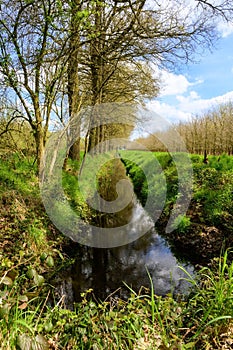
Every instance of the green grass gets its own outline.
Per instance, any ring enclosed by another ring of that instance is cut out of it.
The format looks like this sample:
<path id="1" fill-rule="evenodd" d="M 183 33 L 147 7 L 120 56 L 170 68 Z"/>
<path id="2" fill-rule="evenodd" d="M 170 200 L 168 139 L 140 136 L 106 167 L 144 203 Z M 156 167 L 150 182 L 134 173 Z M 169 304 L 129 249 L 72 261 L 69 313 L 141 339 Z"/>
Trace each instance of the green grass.
<path id="1" fill-rule="evenodd" d="M 193 287 L 190 295 L 174 297 L 170 295 L 161 298 L 155 294 L 152 279 L 148 273 L 148 278 L 151 283 L 150 291 L 142 287 L 138 295 L 129 286 L 130 294 L 129 300 L 121 300 L 112 294 L 104 301 L 96 300 L 94 291 L 88 290 L 82 296 L 82 301 L 74 305 L 74 310 L 66 310 L 62 299 L 57 300 L 54 295 L 54 288 L 49 284 L 50 276 L 55 275 L 62 266 L 68 263 L 61 249 L 68 242 L 55 229 L 46 216 L 40 201 L 36 170 L 28 160 L 19 160 L 15 157 L 1 161 L 0 176 L 2 180 L 0 184 L 0 200 L 1 224 L 0 243 L 1 249 L 0 280 L 0 350 L 24 350 L 28 348 L 47 349 L 49 344 L 51 349 L 74 349 L 95 350 L 128 349 L 133 350 L 176 349 L 217 349 L 230 348 L 233 330 L 233 262 L 231 250 L 224 251 L 220 257 L 213 260 L 211 265 L 200 270 L 194 280 L 187 272 L 187 279 Z M 231 160 L 224 156 L 220 169 L 215 169 L 219 163 L 218 159 L 210 160 L 208 165 L 201 164 L 201 158 L 195 156 L 193 161 L 196 199 L 201 203 L 201 215 L 208 212 L 213 194 L 206 198 L 203 195 L 211 185 L 218 196 L 222 195 L 222 202 L 218 203 L 217 210 L 231 210 L 227 193 L 231 191 Z M 79 200 L 79 193 L 74 174 L 72 172 L 63 176 L 63 184 L 68 195 L 76 204 Z M 166 177 L 171 180 L 177 175 L 174 165 L 166 154 L 158 154 Z M 185 235 L 190 225 L 191 217 L 187 216 L 181 220 L 180 229 Z M 145 153 L 136 155 L 150 172 L 149 160 Z M 170 202 L 176 194 L 176 180 L 170 186 L 173 193 L 169 195 Z M 133 165 L 132 177 L 135 171 L 136 181 L 141 181 L 137 176 L 136 165 Z M 143 183 L 140 190 L 147 191 Z M 132 165 L 127 164 L 129 172 Z M 208 217 L 203 218 L 207 221 Z"/>
<path id="2" fill-rule="evenodd" d="M 134 185 L 135 192 L 143 205 L 145 204 L 149 196 L 150 200 L 148 210 L 151 216 L 156 209 L 156 201 L 162 203 L 165 194 L 165 201 L 162 214 L 160 218 L 161 223 L 166 222 L 171 214 L 171 211 L 179 197 L 188 190 L 189 186 L 192 190 L 191 204 L 187 214 L 187 225 L 183 223 L 177 227 L 181 234 L 186 232 L 193 224 L 204 224 L 208 226 L 215 226 L 230 236 L 233 226 L 233 157 L 225 155 L 208 157 L 208 164 L 203 164 L 203 157 L 198 155 L 191 155 L 191 169 L 188 169 L 190 163 L 186 159 L 183 165 L 183 154 L 178 154 L 158 153 L 154 153 L 154 160 L 150 152 L 124 151 L 122 155 L 128 173 Z M 152 174 L 148 169 L 152 169 L 156 158 L 161 168 L 160 170 L 159 165 Z M 150 175 L 146 178 L 144 169 Z"/>
<path id="3" fill-rule="evenodd" d="M 32 159 L 21 158 L 16 154 L 6 157 L 0 159 L 0 345 L 0 349 L 15 349 L 17 341 L 17 336 L 27 334 L 35 340 L 38 333 L 37 327 L 39 316 L 41 312 L 41 306 L 48 291 L 48 283 L 46 280 L 53 274 L 55 269 L 62 265 L 64 259 L 62 254 L 59 250 L 60 243 L 65 241 L 62 236 L 57 235 L 55 241 L 55 230 L 48 218 L 44 210 L 40 197 L 40 193 L 38 183 L 37 170 Z"/>
<path id="4" fill-rule="evenodd" d="M 18 192 L 23 195 L 27 195 L 31 193 L 36 194 L 36 192 L 39 193 L 38 188 L 38 179 L 36 175 L 36 167 L 33 163 L 33 159 L 24 160 L 20 158 L 16 155 L 12 155 L 7 161 L 0 159 L 0 183 L 5 186 L 10 190 L 14 190 Z M 31 184 L 31 186 L 28 185 Z"/>
<path id="5" fill-rule="evenodd" d="M 199 283 L 195 280 L 189 279 L 196 287 L 193 295 L 188 298 L 187 309 L 188 311 L 192 310 L 193 324 L 193 329 L 194 329 L 191 339 L 193 339 L 198 346 L 203 349 L 210 345 L 212 337 L 217 343 L 221 338 L 221 333 L 228 329 L 230 324 L 232 328 L 233 312 L 233 272 L 232 251 L 226 251 L 221 257 L 214 260 L 212 268 L 208 267 L 202 268 L 199 272 Z M 232 337 L 232 329 L 231 327 L 229 336 Z"/>

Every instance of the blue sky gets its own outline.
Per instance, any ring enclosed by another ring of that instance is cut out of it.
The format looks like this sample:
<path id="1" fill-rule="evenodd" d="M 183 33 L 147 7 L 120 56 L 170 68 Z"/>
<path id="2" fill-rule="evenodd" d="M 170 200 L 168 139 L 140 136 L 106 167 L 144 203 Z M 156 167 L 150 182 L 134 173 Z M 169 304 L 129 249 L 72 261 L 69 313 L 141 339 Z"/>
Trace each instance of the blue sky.
<path id="1" fill-rule="evenodd" d="M 223 103 L 233 99 L 233 24 L 223 24 L 219 29 L 221 37 L 212 52 L 207 51 L 202 57 L 198 57 L 199 63 L 184 65 L 178 73 L 161 71 L 162 87 L 159 97 L 148 103 L 147 107 L 153 112 L 158 114 L 171 123 L 175 123 L 181 120 L 184 121 L 189 120 L 192 115 L 199 115 L 212 108 L 217 104 Z M 150 124 L 156 131 L 156 123 L 152 120 Z"/>
<path id="2" fill-rule="evenodd" d="M 210 98 L 221 95 L 229 91 L 233 91 L 233 34 L 232 34 L 224 38 L 221 38 L 216 49 L 212 53 L 206 52 L 206 56 L 202 57 L 199 64 L 191 65 L 187 66 L 187 72 L 188 76 L 202 79 L 203 83 L 196 86 L 195 90 L 204 98 Z"/>

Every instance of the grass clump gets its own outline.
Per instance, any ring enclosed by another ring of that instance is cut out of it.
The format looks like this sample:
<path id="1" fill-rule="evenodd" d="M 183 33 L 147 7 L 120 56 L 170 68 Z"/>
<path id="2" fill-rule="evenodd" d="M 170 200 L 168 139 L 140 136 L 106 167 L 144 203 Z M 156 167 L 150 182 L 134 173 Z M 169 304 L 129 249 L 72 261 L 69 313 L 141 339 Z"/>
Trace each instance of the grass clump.
<path id="1" fill-rule="evenodd" d="M 179 233 L 183 234 L 187 233 L 191 225 L 191 221 L 190 218 L 185 215 L 178 215 L 174 221 L 174 227 Z"/>
<path id="2" fill-rule="evenodd" d="M 26 342 L 29 349 L 34 348 L 39 350 L 38 344 L 45 342 L 37 327 L 40 317 L 43 312 L 43 306 L 49 287 L 49 277 L 55 273 L 57 268 L 63 264 L 64 256 L 60 250 L 60 243 L 66 241 L 57 232 L 47 217 L 41 202 L 36 168 L 33 164 L 33 160 L 19 157 L 16 153 L 8 157 L 4 156 L 0 160 L 0 283 L 0 349 L 16 349 L 26 349 Z"/>
<path id="3" fill-rule="evenodd" d="M 205 267 L 200 270 L 198 274 L 199 278 L 198 282 L 189 277 L 189 281 L 195 285 L 195 288 L 192 294 L 188 297 L 186 311 L 184 315 L 184 322 L 186 323 L 190 330 L 188 338 L 195 342 L 195 349 L 230 349 L 233 343 L 232 339 L 233 329 L 233 270 L 232 251 L 226 251 L 221 257 L 213 260 L 211 267 Z"/>

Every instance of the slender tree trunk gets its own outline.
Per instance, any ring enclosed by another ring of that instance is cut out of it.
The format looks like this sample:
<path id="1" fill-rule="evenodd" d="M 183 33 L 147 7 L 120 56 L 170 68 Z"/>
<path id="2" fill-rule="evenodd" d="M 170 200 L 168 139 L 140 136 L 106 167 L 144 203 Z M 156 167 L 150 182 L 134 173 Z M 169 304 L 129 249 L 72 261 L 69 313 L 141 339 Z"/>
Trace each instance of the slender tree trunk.
<path id="1" fill-rule="evenodd" d="M 36 123 L 31 125 L 34 131 L 34 135 L 36 146 L 36 150 L 37 156 L 36 160 L 37 160 L 38 169 L 39 169 L 42 158 L 43 158 L 45 145 L 47 135 L 46 131 L 43 126 L 43 120 L 41 114 L 38 96 L 34 96 L 34 102 L 33 100 L 34 106 L 34 110 Z"/>
<path id="2" fill-rule="evenodd" d="M 41 161 L 43 157 L 44 153 L 45 142 L 44 138 L 44 134 L 43 127 L 39 125 L 35 131 L 34 135 L 36 146 L 36 152 L 37 156 L 36 161 L 37 161 L 38 169 L 39 169 Z"/>
<path id="3" fill-rule="evenodd" d="M 81 7 L 80 0 L 73 0 L 71 7 L 72 12 L 71 17 L 71 27 L 70 50 L 70 54 L 68 66 L 68 89 L 69 111 L 70 120 L 74 119 L 75 121 L 71 127 L 71 137 L 76 139 L 75 141 L 71 147 L 70 146 L 69 157 L 73 160 L 80 160 L 80 126 L 81 121 L 78 117 L 78 113 L 80 109 L 80 101 L 79 78 L 78 74 L 79 56 L 79 46 L 80 42 L 79 33 L 79 29 L 77 23 L 77 14 Z"/>
<path id="4" fill-rule="evenodd" d="M 103 39 L 100 35 L 103 22 L 103 12 L 104 10 L 101 4 L 96 3 L 95 14 L 95 38 L 93 38 L 90 51 L 91 61 L 92 62 L 91 67 L 92 94 L 92 105 L 94 106 L 102 103 L 103 91 L 104 60 L 101 53 L 103 49 Z M 89 139 L 88 150 L 89 151 L 95 147 L 95 151 L 98 153 L 101 152 L 101 147 L 100 143 L 104 140 L 103 125 L 102 127 L 101 113 L 98 113 L 98 108 L 93 110 L 94 111 L 90 125 Z"/>

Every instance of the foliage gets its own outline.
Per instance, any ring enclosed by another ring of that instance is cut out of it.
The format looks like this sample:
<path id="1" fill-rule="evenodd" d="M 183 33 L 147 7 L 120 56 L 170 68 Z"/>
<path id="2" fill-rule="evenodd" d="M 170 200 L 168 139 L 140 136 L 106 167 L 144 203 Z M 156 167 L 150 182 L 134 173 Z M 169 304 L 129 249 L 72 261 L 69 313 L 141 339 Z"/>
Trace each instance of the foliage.
<path id="1" fill-rule="evenodd" d="M 204 349 L 211 348 L 222 349 L 223 345 L 231 344 L 232 316 L 232 309 L 233 263 L 228 265 L 229 253 L 226 252 L 220 259 L 216 259 L 216 269 L 205 268 L 198 273 L 199 279 L 194 280 L 187 274 L 187 278 L 194 286 L 192 293 L 185 299 L 176 300 L 170 295 L 164 298 L 156 296 L 153 291 L 153 284 L 151 278 L 151 290 L 142 289 L 137 295 L 130 287 L 131 295 L 127 301 L 116 298 L 112 295 L 104 301 L 98 301 L 91 289 L 82 294 L 82 301 L 74 306 L 74 310 L 65 309 L 60 301 L 52 307 L 48 302 L 48 295 L 41 298 L 36 292 L 32 293 L 26 290 L 23 295 L 16 294 L 21 282 L 18 278 L 11 285 L 6 278 L 1 301 L 0 326 L 3 349 L 15 349 L 16 344 L 20 350 L 25 350 L 31 343 L 41 343 L 41 349 L 47 349 L 49 345 L 54 349 L 130 349 L 134 350 L 153 349 Z M 25 277 L 20 278 L 25 282 Z"/>
<path id="2" fill-rule="evenodd" d="M 218 5 L 199 0 L 187 5 L 181 2 L 170 1 L 168 5 L 162 1 L 153 3 L 153 10 L 148 7 L 146 1 L 133 2 L 129 1 L 115 1 L 107 3 L 100 1 L 55 1 L 1 0 L 0 23 L 0 67 L 1 81 L 0 92 L 10 110 L 10 121 L 25 119 L 30 126 L 34 140 L 39 165 L 42 157 L 49 130 L 55 119 L 64 127 L 64 122 L 78 114 L 80 107 L 108 102 L 125 102 L 144 103 L 145 98 L 152 98 L 158 94 L 158 82 L 148 61 L 152 61 L 156 65 L 170 67 L 178 62 L 190 60 L 205 48 L 210 48 L 217 38 L 215 17 L 227 19 L 232 17 L 231 0 L 221 1 Z M 90 146 L 98 144 L 101 139 L 100 134 L 104 134 L 104 128 L 98 126 L 89 133 Z M 78 119 L 78 129 L 82 121 Z M 69 134 L 74 134 L 71 126 Z"/>
<path id="3" fill-rule="evenodd" d="M 224 229 L 230 232 L 232 227 L 232 217 L 233 213 L 232 208 L 233 196 L 233 174 L 232 170 L 233 158 L 224 154 L 220 156 L 209 156 L 209 160 L 208 164 L 204 164 L 200 155 L 192 155 L 191 158 L 193 169 L 193 191 L 189 216 L 182 219 L 180 225 L 179 230 L 184 231 L 189 227 L 193 220 L 197 223 L 205 223 L 208 225 L 216 225 L 217 228 Z M 134 185 L 134 189 L 138 197 L 144 206 L 148 195 L 148 190 L 150 187 L 151 195 L 159 198 L 161 193 L 166 189 L 166 201 L 162 216 L 168 217 L 171 209 L 175 203 L 178 195 L 178 175 L 175 162 L 168 153 L 154 153 L 163 171 L 163 175 L 166 179 L 166 183 L 161 182 L 162 175 L 159 172 L 151 174 L 148 170 L 152 167 L 154 160 L 149 156 L 147 152 L 139 151 L 128 151 L 134 153 L 135 163 L 127 159 L 127 154 L 127 152 L 122 152 L 123 162 L 125 163 L 127 171 Z M 145 170 L 149 175 L 147 179 L 144 172 Z M 191 181 L 187 177 L 184 182 Z M 148 181 L 152 182 L 151 187 Z M 132 158 L 132 154 L 128 159 Z M 180 221 L 180 217 L 176 220 Z"/>
<path id="4" fill-rule="evenodd" d="M 67 170 L 63 172 L 62 183 L 66 196 L 67 199 L 70 205 L 78 214 L 81 218 L 86 219 L 89 213 L 89 210 L 87 204 L 83 195 L 80 191 L 79 184 L 79 179 L 77 175 L 79 170 L 78 170 L 80 166 L 80 162 L 74 161 L 69 161 L 68 164 Z"/>
<path id="5" fill-rule="evenodd" d="M 179 233 L 183 234 L 187 232 L 190 227 L 191 224 L 190 219 L 190 218 L 185 215 L 178 215 L 174 222 L 174 227 L 177 229 Z"/>
<path id="6" fill-rule="evenodd" d="M 232 319 L 233 268 L 232 251 L 227 251 L 219 258 L 214 260 L 211 266 L 201 269 L 194 280 L 186 271 L 187 278 L 193 287 L 190 295 L 174 297 L 170 295 L 163 297 L 155 295 L 150 275 L 147 276 L 151 282 L 151 290 L 143 289 L 137 294 L 128 286 L 131 294 L 128 300 L 121 300 L 112 294 L 104 301 L 96 300 L 94 291 L 88 290 L 82 296 L 82 302 L 74 304 L 73 310 L 66 309 L 62 298 L 57 300 L 50 283 L 50 278 L 68 261 L 59 247 L 67 242 L 58 234 L 47 218 L 40 202 L 38 186 L 36 180 L 36 169 L 32 164 L 32 160 L 20 159 L 17 154 L 6 159 L 1 158 L 0 180 L 0 197 L 1 225 L 0 244 L 2 251 L 0 269 L 0 348 L 4 350 L 49 349 L 130 349 L 134 350 L 165 349 L 222 349 L 231 346 L 233 326 Z M 208 187 L 216 176 L 215 170 L 205 171 L 208 166 L 200 164 L 195 155 L 195 164 L 199 169 L 195 175 L 197 187 L 200 180 Z M 68 196 L 75 184 L 72 172 L 77 170 L 69 165 L 69 176 L 64 172 L 64 183 Z M 226 165 L 226 176 L 223 170 L 218 186 L 222 187 L 222 181 L 227 184 L 229 170 Z M 189 218 L 185 216 L 181 221 L 185 230 L 189 223 Z M 138 155 L 142 161 L 146 153 Z M 78 189 L 74 191 L 74 196 L 78 194 Z M 163 169 L 167 168 L 164 160 Z M 107 164 L 106 171 L 112 164 Z M 202 169 L 204 174 L 198 175 Z M 161 153 L 158 157 L 163 158 Z"/>
<path id="7" fill-rule="evenodd" d="M 213 339 L 218 348 L 222 348 L 221 342 L 223 342 L 224 336 L 227 338 L 227 343 L 232 344 L 230 340 L 232 335 L 233 303 L 232 295 L 233 291 L 233 270 L 232 251 L 225 251 L 225 253 L 218 258 L 214 259 L 211 267 L 205 267 L 200 270 L 198 274 L 199 279 L 199 283 L 191 278 L 188 280 L 196 286 L 193 295 L 190 295 L 187 307 L 188 312 L 185 316 L 185 322 L 187 322 L 186 317 L 190 318 L 188 324 L 194 323 L 192 337 L 198 349 L 205 349 L 211 346 L 211 339 Z M 194 322 L 190 319 L 193 318 Z M 192 315 L 190 312 L 192 309 Z M 223 335 L 220 333 L 226 333 Z"/>
<path id="8" fill-rule="evenodd" d="M 37 344 L 45 342 L 37 327 L 43 308 L 43 304 L 48 291 L 48 284 L 49 276 L 53 275 L 54 269 L 63 264 L 64 258 L 62 253 L 58 249 L 62 238 L 58 236 L 56 242 L 54 239 L 56 231 L 49 221 L 44 211 L 39 195 L 38 179 L 36 175 L 37 169 L 33 163 L 33 159 L 23 157 L 16 153 L 12 155 L 4 154 L 0 160 L 0 246 L 1 249 L 0 258 L 0 339 L 1 349 L 15 349 L 16 343 L 23 344 L 24 342 Z"/>
<path id="9" fill-rule="evenodd" d="M 9 153 L 9 152 L 13 153 L 16 151 L 23 156 L 29 155 L 35 155 L 35 147 L 33 135 L 29 126 L 24 120 L 20 120 L 12 122 L 8 125 L 10 119 L 6 117 L 6 118 L 0 115 L 0 154 Z M 7 112 L 7 108 L 6 110 L 5 112 Z M 0 110 L 1 113 L 1 107 Z"/>
<path id="10" fill-rule="evenodd" d="M 175 202 L 176 197 L 178 194 L 178 180 L 176 167 L 174 162 L 168 153 L 157 153 L 153 154 L 142 151 L 124 151 L 122 154 L 122 158 L 134 186 L 134 190 L 137 196 L 144 206 L 148 199 L 147 207 L 149 212 L 153 217 L 155 211 L 161 208 L 161 203 L 162 205 L 166 199 L 166 203 Z"/>
<path id="11" fill-rule="evenodd" d="M 208 224 L 213 224 L 230 232 L 232 225 L 231 226 L 233 212 L 232 207 L 233 180 L 232 163 L 232 157 L 224 155 L 220 156 L 221 157 L 210 156 L 208 165 L 203 164 L 200 158 L 199 163 L 193 163 L 194 177 L 194 192 L 193 199 L 202 206 L 202 215 Z"/>

